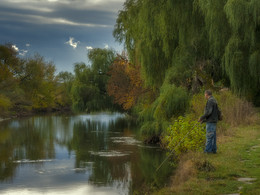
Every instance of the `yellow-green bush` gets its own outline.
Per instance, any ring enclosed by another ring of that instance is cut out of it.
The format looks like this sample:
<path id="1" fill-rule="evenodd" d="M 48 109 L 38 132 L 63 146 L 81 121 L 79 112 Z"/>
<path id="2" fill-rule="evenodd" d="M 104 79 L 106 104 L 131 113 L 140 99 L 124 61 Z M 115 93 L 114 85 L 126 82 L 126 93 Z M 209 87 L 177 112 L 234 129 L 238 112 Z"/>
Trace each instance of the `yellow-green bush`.
<path id="1" fill-rule="evenodd" d="M 2 95 L 0 95 L 0 111 L 7 111 L 12 105 L 12 104 L 9 98 L 6 97 Z"/>
<path id="2" fill-rule="evenodd" d="M 190 151 L 195 151 L 202 150 L 205 143 L 205 125 L 202 124 L 196 121 L 195 121 L 189 116 L 184 117 L 180 116 L 177 120 L 175 120 L 173 124 L 169 126 L 162 140 L 164 144 L 169 151 L 173 151 L 176 156 L 178 156 L 183 153 Z"/>

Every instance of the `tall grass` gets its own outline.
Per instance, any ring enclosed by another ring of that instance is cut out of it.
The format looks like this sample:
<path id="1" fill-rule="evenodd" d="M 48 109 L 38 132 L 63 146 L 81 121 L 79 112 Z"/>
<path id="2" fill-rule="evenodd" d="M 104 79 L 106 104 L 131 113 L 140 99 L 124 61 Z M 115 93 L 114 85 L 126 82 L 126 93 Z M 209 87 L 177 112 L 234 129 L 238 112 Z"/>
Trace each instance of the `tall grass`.
<path id="1" fill-rule="evenodd" d="M 216 99 L 218 103 L 218 105 L 222 112 L 223 116 L 223 121 L 219 121 L 218 126 L 218 131 L 221 133 L 228 133 L 226 132 L 229 127 L 235 127 L 241 125 L 247 125 L 252 123 L 256 121 L 257 117 L 257 115 L 254 107 L 253 104 L 245 100 L 241 99 L 227 90 L 223 91 L 220 91 L 216 93 L 213 93 L 213 95 Z M 193 115 L 194 119 L 198 118 L 204 113 L 204 109 L 206 104 L 206 101 L 204 97 L 204 94 L 200 94 L 194 95 L 192 100 L 191 103 L 191 114 Z"/>
<path id="2" fill-rule="evenodd" d="M 222 112 L 224 116 L 224 122 L 232 126 L 233 127 L 238 126 L 243 124 L 247 125 L 256 121 L 256 112 L 254 108 L 252 103 L 245 100 L 239 98 L 228 91 L 224 91 L 219 93 L 215 96 L 222 110 Z"/>

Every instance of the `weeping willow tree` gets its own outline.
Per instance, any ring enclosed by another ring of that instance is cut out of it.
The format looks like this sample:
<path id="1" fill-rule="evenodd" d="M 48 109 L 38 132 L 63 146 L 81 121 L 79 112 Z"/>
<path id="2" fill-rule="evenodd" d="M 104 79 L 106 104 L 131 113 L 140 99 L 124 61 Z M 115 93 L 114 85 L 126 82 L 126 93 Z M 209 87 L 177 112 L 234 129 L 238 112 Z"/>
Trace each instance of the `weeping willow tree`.
<path id="1" fill-rule="evenodd" d="M 260 90 L 259 86 L 260 82 L 260 1 L 254 0 L 249 1 L 241 0 L 229 0 L 224 7 L 232 33 L 230 38 L 225 49 L 225 52 L 223 60 L 223 67 L 229 77 L 231 82 L 231 86 L 236 93 L 246 96 L 249 99 L 253 99 L 259 94 Z"/>
<path id="2" fill-rule="evenodd" d="M 143 78 L 147 86 L 158 89 L 165 83 L 166 75 L 168 80 L 177 87 L 185 87 L 188 91 L 191 86 L 181 84 L 188 80 L 192 79 L 197 70 L 202 70 L 216 81 L 222 80 L 226 78 L 229 80 L 228 85 L 234 92 L 251 100 L 256 100 L 260 93 L 260 55 L 260 0 L 254 0 L 160 0 L 156 1 L 144 0 L 126 0 L 124 7 L 119 13 L 114 31 L 114 36 L 117 41 L 124 43 L 132 62 L 141 66 Z M 172 72 L 171 76 L 166 72 Z"/>
<path id="3" fill-rule="evenodd" d="M 189 70 L 195 63 L 193 62 L 198 58 L 202 58 L 207 55 L 203 52 L 207 49 L 201 49 L 207 47 L 207 43 L 203 41 L 205 39 L 206 33 L 200 31 L 204 24 L 202 14 L 193 9 L 193 5 L 192 0 L 185 1 L 175 0 L 163 0 L 159 1 L 139 0 L 127 0 L 124 9 L 119 13 L 116 26 L 115 25 L 114 35 L 117 40 L 124 43 L 134 64 L 140 64 L 142 68 L 142 73 L 147 86 L 158 88 L 161 86 L 164 81 L 166 71 L 170 68 L 175 66 L 177 70 L 185 65 L 185 70 Z"/>

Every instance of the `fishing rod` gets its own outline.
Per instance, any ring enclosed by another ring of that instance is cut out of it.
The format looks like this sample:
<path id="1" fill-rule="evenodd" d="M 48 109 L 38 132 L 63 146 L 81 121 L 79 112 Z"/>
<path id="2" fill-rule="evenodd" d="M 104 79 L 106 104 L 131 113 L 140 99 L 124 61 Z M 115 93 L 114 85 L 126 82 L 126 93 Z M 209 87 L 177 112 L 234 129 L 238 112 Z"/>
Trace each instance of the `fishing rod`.
<path id="1" fill-rule="evenodd" d="M 177 147 L 181 144 L 186 137 L 190 134 L 191 130 L 193 130 L 196 125 L 197 127 L 198 123 L 197 123 L 191 128 L 190 132 L 189 130 L 188 132 L 176 146 L 172 149 L 170 153 L 161 164 L 157 167 L 156 172 L 162 167 L 162 166 L 169 158 L 174 152 Z"/>

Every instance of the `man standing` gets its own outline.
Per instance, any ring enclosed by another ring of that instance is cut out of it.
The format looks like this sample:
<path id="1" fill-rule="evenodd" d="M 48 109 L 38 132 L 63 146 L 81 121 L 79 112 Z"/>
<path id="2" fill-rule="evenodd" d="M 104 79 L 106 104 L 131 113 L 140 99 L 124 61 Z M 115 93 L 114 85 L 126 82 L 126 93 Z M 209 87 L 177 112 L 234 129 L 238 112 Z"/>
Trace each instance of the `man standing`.
<path id="1" fill-rule="evenodd" d="M 217 102 L 213 96 L 212 97 L 212 93 L 210 90 L 206 90 L 204 95 L 207 100 L 206 106 L 204 111 L 204 115 L 199 118 L 199 122 L 206 122 L 206 146 L 204 152 L 205 153 L 214 153 L 214 155 L 217 151 L 216 140 L 216 127 L 218 120 L 218 107 Z"/>

